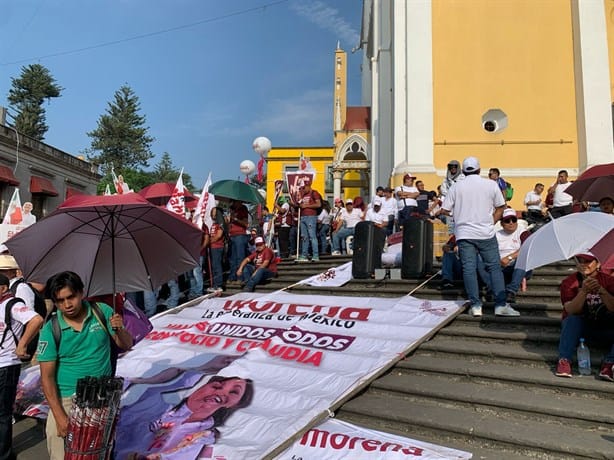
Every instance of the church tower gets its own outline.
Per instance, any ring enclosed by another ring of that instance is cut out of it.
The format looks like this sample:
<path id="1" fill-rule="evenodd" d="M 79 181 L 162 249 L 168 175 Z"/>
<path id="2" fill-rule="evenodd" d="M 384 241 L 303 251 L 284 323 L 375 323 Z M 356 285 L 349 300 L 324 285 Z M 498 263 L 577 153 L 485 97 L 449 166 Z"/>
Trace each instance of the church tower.
<path id="1" fill-rule="evenodd" d="M 340 48 L 340 44 L 338 41 L 335 53 L 334 78 L 333 103 L 333 122 L 334 144 L 338 143 L 338 133 L 344 130 L 346 121 L 347 105 L 347 56 L 345 51 Z"/>

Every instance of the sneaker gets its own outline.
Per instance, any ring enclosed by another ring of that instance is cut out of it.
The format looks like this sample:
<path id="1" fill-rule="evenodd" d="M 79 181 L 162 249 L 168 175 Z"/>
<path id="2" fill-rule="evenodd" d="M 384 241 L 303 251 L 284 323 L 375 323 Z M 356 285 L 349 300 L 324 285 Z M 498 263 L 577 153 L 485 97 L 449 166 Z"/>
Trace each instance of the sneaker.
<path id="1" fill-rule="evenodd" d="M 519 312 L 513 308 L 508 304 L 505 304 L 507 305 L 496 307 L 495 308 L 495 315 L 498 316 L 520 316 L 520 312 Z"/>
<path id="2" fill-rule="evenodd" d="M 303 256 L 298 256 L 300 257 L 296 258 L 296 262 L 302 263 L 309 262 L 309 260 L 308 258 Z"/>
<path id="3" fill-rule="evenodd" d="M 481 317 L 482 315 L 482 306 L 480 305 L 474 305 L 469 308 L 469 313 L 474 317 Z"/>
<path id="4" fill-rule="evenodd" d="M 339 251 L 333 251 L 331 255 L 334 256 L 340 256 L 341 254 L 341 252 Z"/>
<path id="5" fill-rule="evenodd" d="M 441 289 L 451 289 L 455 288 L 455 286 L 453 282 L 449 280 L 443 279 L 441 283 Z"/>
<path id="6" fill-rule="evenodd" d="M 320 260 L 320 258 L 318 257 L 312 257 L 311 261 L 314 262 L 319 262 Z"/>
<path id="7" fill-rule="evenodd" d="M 220 287 L 209 287 L 211 288 L 207 288 L 207 292 L 210 293 L 215 293 L 222 292 L 222 288 Z"/>
<path id="8" fill-rule="evenodd" d="M 562 358 L 558 361 L 557 365 L 555 375 L 561 377 L 571 378 L 572 376 L 571 363 L 568 359 Z"/>
<path id="9" fill-rule="evenodd" d="M 599 374 L 600 379 L 614 382 L 614 363 L 610 362 L 603 362 Z"/>
<path id="10" fill-rule="evenodd" d="M 512 292 L 507 292 L 506 298 L 506 302 L 509 304 L 515 304 L 516 302 L 516 294 Z"/>

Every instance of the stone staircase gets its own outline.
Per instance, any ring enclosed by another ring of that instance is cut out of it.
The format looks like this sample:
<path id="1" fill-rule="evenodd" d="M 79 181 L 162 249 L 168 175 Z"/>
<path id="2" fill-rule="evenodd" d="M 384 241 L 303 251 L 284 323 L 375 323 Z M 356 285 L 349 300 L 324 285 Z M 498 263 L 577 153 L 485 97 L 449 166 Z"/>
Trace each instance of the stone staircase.
<path id="1" fill-rule="evenodd" d="M 492 304 L 486 304 L 483 318 L 473 318 L 465 314 L 459 316 L 376 380 L 364 392 L 339 407 L 336 417 L 353 423 L 471 452 L 475 459 L 614 459 L 614 383 L 597 380 L 595 376 L 559 378 L 553 374 L 557 356 L 561 309 L 558 286 L 562 278 L 573 271 L 573 264 L 562 263 L 536 270 L 527 291 L 516 296 L 521 317 L 511 318 L 494 317 Z M 389 297 L 406 295 L 422 281 L 388 280 L 353 280 L 341 288 L 318 288 L 300 285 L 289 288 L 289 292 L 331 295 L 372 296 L 375 289 L 378 296 Z M 279 267 L 280 276 L 268 284 L 257 288 L 258 293 L 285 288 L 309 276 L 351 259 L 335 257 L 308 264 L 282 263 Z M 421 298 L 456 300 L 465 298 L 461 283 L 456 289 L 441 291 L 437 289 L 438 281 L 432 281 L 413 294 Z M 591 349 L 594 375 L 598 372 L 602 350 Z"/>

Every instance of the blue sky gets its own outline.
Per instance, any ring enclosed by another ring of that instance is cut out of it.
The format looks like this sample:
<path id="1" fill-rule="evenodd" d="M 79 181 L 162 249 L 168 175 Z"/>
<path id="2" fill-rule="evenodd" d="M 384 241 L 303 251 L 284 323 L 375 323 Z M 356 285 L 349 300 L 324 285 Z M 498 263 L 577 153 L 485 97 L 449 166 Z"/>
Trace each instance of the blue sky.
<path id="1" fill-rule="evenodd" d="M 44 141 L 76 156 L 91 144 L 86 132 L 92 130 L 121 85 L 128 84 L 138 96 L 152 136 L 156 138 L 152 149 L 156 155 L 152 166 L 165 151 L 171 155 L 174 165 L 189 172 L 197 189 L 201 188 L 210 170 L 214 180 L 239 177 L 239 163 L 246 158 L 256 162 L 258 158 L 251 146 L 253 138 L 267 136 L 274 146 L 319 146 L 332 144 L 332 100 L 334 51 L 338 40 L 348 53 L 349 105 L 360 105 L 360 74 L 361 52 L 350 53 L 359 40 L 362 0 L 3 0 L 0 18 L 0 105 L 5 105 L 12 78 L 19 76 L 21 67 L 33 63 L 45 65 L 64 89 L 62 96 L 46 104 L 48 130 Z"/>

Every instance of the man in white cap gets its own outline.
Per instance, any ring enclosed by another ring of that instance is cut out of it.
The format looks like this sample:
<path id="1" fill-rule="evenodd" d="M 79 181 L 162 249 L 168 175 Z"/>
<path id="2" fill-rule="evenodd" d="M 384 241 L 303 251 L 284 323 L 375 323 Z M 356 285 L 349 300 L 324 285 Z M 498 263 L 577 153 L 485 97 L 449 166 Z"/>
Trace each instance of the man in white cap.
<path id="1" fill-rule="evenodd" d="M 506 301 L 511 304 L 516 303 L 516 294 L 520 288 L 523 278 L 529 278 L 531 273 L 515 268 L 515 263 L 519 253 L 521 245 L 530 235 L 529 231 L 519 227 L 518 222 L 517 214 L 515 210 L 510 207 L 504 210 L 500 223 L 502 228 L 496 232 L 496 236 L 498 244 L 500 261 L 506 285 Z M 481 277 L 490 290 L 490 280 L 483 271 L 483 264 L 480 263 L 481 273 Z"/>
<path id="2" fill-rule="evenodd" d="M 372 206 L 367 211 L 365 215 L 365 221 L 369 221 L 373 222 L 375 226 L 381 229 L 386 230 L 388 222 L 388 217 L 382 210 L 382 202 L 381 198 L 377 197 L 373 201 Z"/>
<path id="3" fill-rule="evenodd" d="M 277 276 L 277 264 L 274 253 L 271 249 L 267 247 L 262 237 L 259 236 L 255 238 L 255 251 L 244 259 L 241 263 L 236 273 L 237 277 L 242 279 L 243 290 L 247 292 L 254 292 L 255 286 Z"/>
<path id="4" fill-rule="evenodd" d="M 355 225 L 362 220 L 363 214 L 361 210 L 354 207 L 352 199 L 347 199 L 345 208 L 341 210 L 338 220 L 339 224 L 336 231 L 333 233 L 332 244 L 332 255 L 341 255 L 341 250 L 343 249 L 343 245 L 347 237 L 354 235 Z"/>
<path id="5" fill-rule="evenodd" d="M 501 217 L 505 208 L 505 201 L 496 183 L 490 180 L 480 177 L 480 164 L 478 159 L 474 157 L 464 158 L 462 166 L 465 180 L 457 182 L 450 189 L 442 205 L 442 212 L 447 215 L 453 215 L 455 223 L 454 235 L 455 234 L 463 270 L 463 279 L 468 298 L 470 315 L 477 317 L 482 316 L 482 303 L 479 290 L 477 269 L 479 255 L 483 261 L 486 271 L 491 281 L 491 286 L 495 299 L 495 316 L 518 316 L 519 312 L 506 303 L 505 283 L 500 263 L 498 242 L 495 233 L 494 225 Z"/>
<path id="6" fill-rule="evenodd" d="M 419 195 L 419 191 L 414 185 L 415 176 L 413 176 L 409 173 L 404 175 L 403 181 L 403 185 L 399 186 L 395 189 L 395 193 L 398 204 L 398 222 L 400 226 L 403 226 L 410 216 L 417 211 L 418 204 L 416 199 Z"/>

